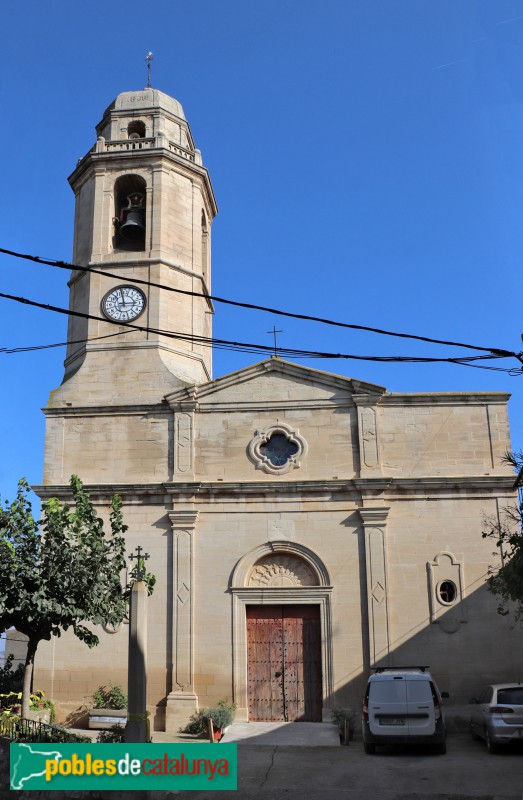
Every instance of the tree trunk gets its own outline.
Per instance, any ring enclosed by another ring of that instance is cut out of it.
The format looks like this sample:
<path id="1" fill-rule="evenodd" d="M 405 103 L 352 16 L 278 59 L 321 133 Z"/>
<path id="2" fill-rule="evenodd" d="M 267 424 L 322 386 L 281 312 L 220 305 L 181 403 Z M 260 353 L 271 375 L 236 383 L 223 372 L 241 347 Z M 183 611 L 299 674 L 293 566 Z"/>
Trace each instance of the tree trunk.
<path id="1" fill-rule="evenodd" d="M 24 672 L 24 678 L 22 696 L 22 717 L 28 717 L 30 703 L 31 685 L 33 670 L 34 659 L 38 643 L 29 639 Z"/>

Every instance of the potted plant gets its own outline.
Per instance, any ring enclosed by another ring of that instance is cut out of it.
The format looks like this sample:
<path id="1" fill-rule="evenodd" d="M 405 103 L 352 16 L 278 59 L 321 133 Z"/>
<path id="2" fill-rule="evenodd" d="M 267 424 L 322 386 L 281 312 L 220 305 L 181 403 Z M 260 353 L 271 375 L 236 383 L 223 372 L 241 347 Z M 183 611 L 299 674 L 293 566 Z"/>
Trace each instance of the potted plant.
<path id="1" fill-rule="evenodd" d="M 45 699 L 45 692 L 38 690 L 30 695 L 30 705 L 29 707 L 28 718 L 48 724 L 54 723 L 56 716 L 55 706 L 52 700 Z"/>
<path id="2" fill-rule="evenodd" d="M 127 719 L 127 697 L 120 686 L 114 685 L 110 682 L 109 687 L 103 686 L 99 687 L 92 695 L 92 706 L 89 710 L 89 720 L 88 725 L 89 729 L 95 729 L 110 730 L 115 725 L 125 726 Z"/>
<path id="3" fill-rule="evenodd" d="M 206 713 L 210 726 L 212 723 L 213 737 L 215 741 L 219 741 L 222 737 L 226 729 L 233 721 L 236 705 L 228 703 L 227 700 L 220 700 L 216 706 L 209 709 Z"/>
<path id="4" fill-rule="evenodd" d="M 212 740 L 219 741 L 225 730 L 232 722 L 236 708 L 236 704 L 230 703 L 222 698 L 215 707 L 208 709 L 203 708 L 193 714 L 182 732 L 194 736 L 204 738 L 206 737 L 211 738 L 211 732 L 210 727 L 212 724 Z"/>

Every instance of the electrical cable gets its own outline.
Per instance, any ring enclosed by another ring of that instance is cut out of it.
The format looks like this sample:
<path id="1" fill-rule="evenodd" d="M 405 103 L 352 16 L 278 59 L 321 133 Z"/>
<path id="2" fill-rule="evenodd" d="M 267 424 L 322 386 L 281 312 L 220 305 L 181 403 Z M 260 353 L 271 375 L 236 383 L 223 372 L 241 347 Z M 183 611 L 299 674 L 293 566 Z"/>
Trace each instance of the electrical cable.
<path id="1" fill-rule="evenodd" d="M 0 348 L 0 353 L 7 354 L 13 354 L 43 350 L 66 346 L 69 344 L 74 345 L 79 344 L 83 344 L 104 339 L 112 338 L 124 335 L 130 331 L 120 331 L 115 333 L 95 337 L 62 342 L 52 343 L 44 345 L 39 345 L 11 348 Z"/>
<path id="2" fill-rule="evenodd" d="M 411 334 L 390 331 L 378 328 L 342 322 L 314 316 L 296 313 L 249 303 L 239 302 L 213 295 L 180 289 L 133 277 L 133 283 L 150 286 L 164 290 L 194 297 L 200 297 L 204 299 L 248 309 L 261 311 L 273 314 L 345 328 L 370 332 L 390 336 L 449 346 L 455 346 L 514 357 L 523 363 L 522 355 L 507 350 L 427 337 Z M 0 248 L 1 253 L 22 259 L 63 269 L 74 270 L 93 273 L 121 280 L 123 276 L 92 267 L 85 267 L 58 260 L 44 259 L 40 257 Z"/>
<path id="3" fill-rule="evenodd" d="M 444 358 L 408 356 L 363 356 L 351 354 L 323 352 L 277 347 L 277 354 L 296 358 L 343 359 L 384 362 L 431 363 L 454 363 L 462 365 L 483 367 L 480 365 L 473 365 L 469 362 L 504 358 L 508 355 L 499 353 L 488 355 L 465 356 Z M 239 350 L 247 353 L 266 354 L 275 352 L 275 348 L 271 346 L 225 340 L 152 328 L 131 323 L 125 323 L 126 328 L 130 330 L 154 334 L 203 346 L 213 346 L 220 349 Z M 100 321 L 115 325 L 121 325 L 122 323 L 99 316 L 63 308 L 0 292 L 0 297 L 69 316 Z M 485 368 L 500 370 L 509 373 L 509 369 L 486 366 Z M 2 352 L 7 352 L 5 347 Z"/>

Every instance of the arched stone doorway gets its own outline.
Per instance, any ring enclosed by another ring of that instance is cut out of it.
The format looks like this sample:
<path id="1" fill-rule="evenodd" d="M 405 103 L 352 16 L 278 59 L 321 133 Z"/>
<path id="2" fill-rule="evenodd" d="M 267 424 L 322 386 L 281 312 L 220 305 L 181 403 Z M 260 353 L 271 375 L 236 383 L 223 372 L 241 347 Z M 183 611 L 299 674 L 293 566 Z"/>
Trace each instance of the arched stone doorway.
<path id="1" fill-rule="evenodd" d="M 332 587 L 326 567 L 314 552 L 294 542 L 274 541 L 257 548 L 244 556 L 237 565 L 230 580 L 233 599 L 233 674 L 234 696 L 238 707 L 236 718 L 242 720 L 278 719 L 319 721 L 330 716 L 328 701 L 332 694 L 331 596 Z"/>

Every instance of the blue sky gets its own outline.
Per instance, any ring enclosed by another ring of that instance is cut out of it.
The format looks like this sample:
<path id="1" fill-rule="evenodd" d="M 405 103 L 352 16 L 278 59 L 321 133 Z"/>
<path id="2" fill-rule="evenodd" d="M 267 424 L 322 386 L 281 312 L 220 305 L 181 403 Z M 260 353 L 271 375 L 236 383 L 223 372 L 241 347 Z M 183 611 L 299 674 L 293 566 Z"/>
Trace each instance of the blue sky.
<path id="1" fill-rule="evenodd" d="M 212 180 L 220 210 L 213 227 L 213 293 L 227 297 L 358 324 L 516 351 L 522 349 L 519 289 L 523 236 L 523 0 L 269 0 L 256 4 L 238 0 L 201 0 L 196 4 L 159 0 L 154 4 L 26 0 L 3 9 L 2 118 L 2 160 L 1 247 L 56 259 L 71 259 L 74 204 L 67 177 L 95 141 L 95 127 L 106 107 L 120 91 L 140 89 L 146 84 L 145 53 L 154 51 L 152 85 L 181 101 Z M 2 370 L 0 496 L 12 498 L 20 475 L 37 484 L 42 478 L 44 418 L 40 409 L 62 378 L 64 349 L 0 355 Z M 283 331 L 278 340 L 286 347 L 368 355 L 462 356 L 466 351 L 331 328 L 217 305 L 213 333 L 220 338 L 270 344 L 273 324 Z M 513 446 L 523 448 L 522 377 L 453 365 L 382 364 L 331 359 L 303 364 L 381 384 L 391 391 L 509 391 Z M 65 341 L 66 317 L 0 299 L 0 347 L 8 348 Z M 1 292 L 67 307 L 67 273 L 0 255 Z M 216 352 L 214 377 L 260 360 L 248 354 Z"/>

